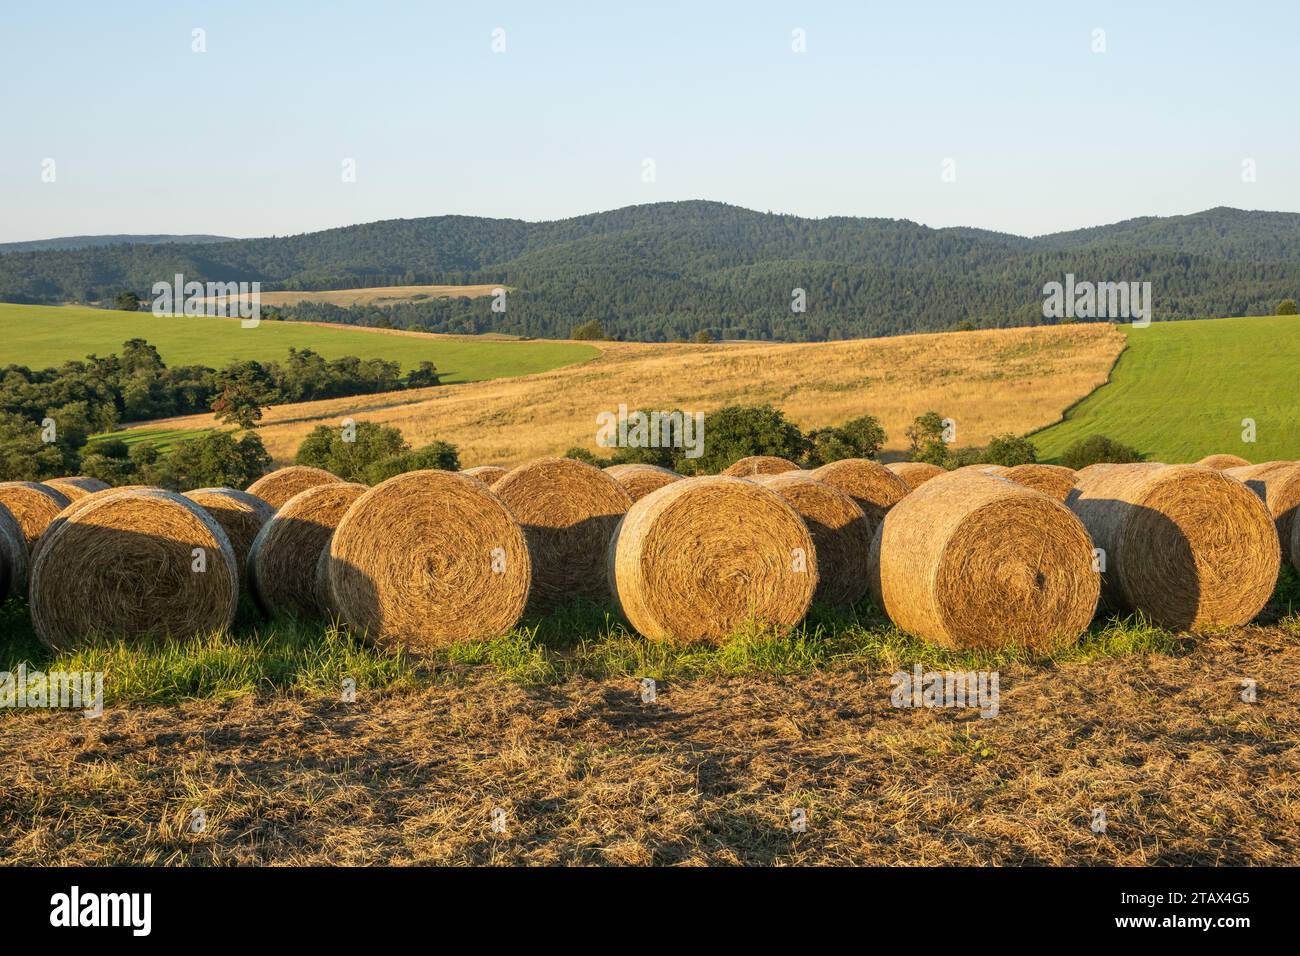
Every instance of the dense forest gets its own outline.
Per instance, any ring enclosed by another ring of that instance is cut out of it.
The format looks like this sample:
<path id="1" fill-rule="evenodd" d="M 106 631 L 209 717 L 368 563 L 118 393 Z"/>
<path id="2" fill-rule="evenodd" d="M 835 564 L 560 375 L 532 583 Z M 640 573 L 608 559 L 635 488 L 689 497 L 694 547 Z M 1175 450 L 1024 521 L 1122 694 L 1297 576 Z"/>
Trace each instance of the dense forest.
<path id="1" fill-rule="evenodd" d="M 458 216 L 384 221 L 296 236 L 200 243 L 117 244 L 67 250 L 0 252 L 0 300 L 20 302 L 102 301 L 131 290 L 147 300 L 152 283 L 182 273 L 188 281 L 262 281 L 263 291 L 429 283 L 500 283 L 509 289 L 505 311 L 493 311 L 491 298 L 430 300 L 389 306 L 300 305 L 281 310 L 284 318 L 449 332 L 499 332 L 542 337 L 568 336 L 575 326 L 596 319 L 611 337 L 656 341 L 693 337 L 812 340 L 1041 323 L 1044 285 L 1072 273 L 1081 281 L 1151 282 L 1155 320 L 1271 313 L 1279 301 L 1300 293 L 1300 215 L 1217 208 L 1189 216 L 1135 219 L 1107 226 L 1031 238 L 967 228 L 932 229 L 908 221 L 839 217 L 816 219 L 757 212 L 713 202 L 694 201 L 637 206 L 557 221 L 540 223 Z M 806 308 L 793 309 L 795 290 L 803 290 Z"/>

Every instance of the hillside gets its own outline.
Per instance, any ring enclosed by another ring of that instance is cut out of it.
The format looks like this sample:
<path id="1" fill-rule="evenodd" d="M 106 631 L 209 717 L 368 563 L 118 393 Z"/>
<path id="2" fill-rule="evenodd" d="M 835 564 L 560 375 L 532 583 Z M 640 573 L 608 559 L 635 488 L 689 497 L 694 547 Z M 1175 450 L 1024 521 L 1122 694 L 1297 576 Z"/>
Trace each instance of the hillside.
<path id="1" fill-rule="evenodd" d="M 1108 382 L 1069 412 L 1065 421 L 1032 436 L 1042 458 L 1055 458 L 1076 439 L 1102 433 L 1144 451 L 1151 459 L 1173 462 L 1193 461 L 1214 452 L 1231 452 L 1254 462 L 1300 458 L 1300 385 L 1294 372 L 1300 365 L 1300 319 L 1293 315 L 1154 324 L 1148 328 L 1124 327 L 1127 345 Z M 1255 421 L 1256 442 L 1242 442 L 1243 419 Z"/>
<path id="2" fill-rule="evenodd" d="M 1042 323 L 1043 284 L 1072 273 L 1084 280 L 1152 281 L 1157 320 L 1270 313 L 1281 298 L 1300 296 L 1300 214 L 1243 211 L 1221 207 L 1186 216 L 1136 219 L 1091 229 L 1030 238 L 969 228 L 934 229 L 904 220 L 840 217 L 817 219 L 758 212 L 714 202 L 694 201 L 636 206 L 549 222 L 450 216 L 383 221 L 301 235 L 200 244 L 165 243 L 0 255 L 0 299 L 12 301 L 98 301 L 126 288 L 146 296 L 154 282 L 181 273 L 188 279 L 261 281 L 265 292 L 425 284 L 505 284 L 512 290 L 507 311 L 493 312 L 490 301 L 438 300 L 390 306 L 309 303 L 292 307 L 289 318 L 453 332 L 490 332 L 563 338 L 579 322 L 598 319 L 610 334 L 626 339 L 663 342 L 705 330 L 716 338 L 813 341 L 941 330 L 957 326 L 1000 327 Z M 806 312 L 791 309 L 794 289 L 806 291 Z"/>
<path id="3" fill-rule="evenodd" d="M 609 342 L 597 360 L 516 379 L 279 406 L 268 409 L 259 432 L 275 460 L 289 462 L 309 429 L 351 417 L 397 425 L 416 446 L 438 439 L 457 444 L 463 465 L 510 464 L 580 446 L 607 455 L 595 446 L 596 414 L 620 406 L 707 412 L 727 404 L 771 402 L 805 429 L 837 424 L 864 413 L 878 416 L 888 433 L 887 450 L 896 458 L 907 446 L 905 430 L 915 417 L 933 409 L 956 419 L 959 445 L 981 444 L 997 433 L 1028 431 L 1056 421 L 1067 407 L 1103 383 L 1122 347 L 1124 338 L 1109 325 L 1094 324 L 805 344 L 652 345 Z M 141 430 L 185 431 L 215 426 L 212 416 L 202 415 L 148 423 Z"/>
<path id="4" fill-rule="evenodd" d="M 16 242 L 0 243 L 0 255 L 17 252 L 50 251 L 133 244 L 148 245 L 163 243 L 188 244 L 203 244 L 232 241 L 229 237 L 206 235 L 124 235 L 75 236 Z"/>
<path id="5" fill-rule="evenodd" d="M 141 337 L 157 347 L 164 361 L 171 366 L 195 364 L 216 368 L 238 360 L 284 360 L 289 348 L 310 349 L 328 359 L 350 356 L 398 361 L 406 371 L 427 360 L 434 362 L 444 383 L 469 382 L 535 373 L 594 358 L 600 350 L 585 344 L 565 342 L 518 342 L 437 336 L 371 329 L 353 329 L 264 321 L 257 328 L 242 329 L 238 319 L 179 317 L 156 318 L 149 312 L 132 313 L 86 308 L 0 304 L 0 341 L 4 341 L 3 362 L 39 369 L 95 354 L 120 353 L 124 340 Z"/>

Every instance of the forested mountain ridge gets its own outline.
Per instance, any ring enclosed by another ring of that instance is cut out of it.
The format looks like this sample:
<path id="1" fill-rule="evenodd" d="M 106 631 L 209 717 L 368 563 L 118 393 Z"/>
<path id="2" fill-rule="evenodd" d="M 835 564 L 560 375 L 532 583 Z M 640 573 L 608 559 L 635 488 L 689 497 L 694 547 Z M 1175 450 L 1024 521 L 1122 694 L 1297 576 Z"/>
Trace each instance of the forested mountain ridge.
<path id="1" fill-rule="evenodd" d="M 1080 281 L 1150 281 L 1156 320 L 1271 312 L 1279 300 L 1300 294 L 1300 214 L 1244 211 L 1221 207 L 1186 216 L 1132 219 L 1115 224 L 1031 238 L 971 228 L 934 229 L 905 220 L 841 217 L 818 219 L 759 212 L 715 202 L 693 201 L 635 206 L 549 222 L 458 216 L 389 220 L 298 235 L 197 244 L 139 244 L 0 255 L 0 301 L 100 301 L 128 289 L 146 297 L 153 283 L 181 272 L 187 280 L 262 281 L 264 291 L 446 282 L 500 283 L 510 289 L 505 312 L 493 311 L 491 299 L 431 300 L 383 307 L 304 304 L 284 310 L 287 318 L 458 332 L 493 332 L 564 337 L 578 324 L 597 318 L 608 334 L 628 339 L 664 340 L 706 332 L 717 337 L 813 340 L 1042 322 L 1043 284 L 1073 272 Z M 792 309 L 796 288 L 805 291 L 806 311 Z"/>
<path id="2" fill-rule="evenodd" d="M 0 255 L 16 252 L 63 250 L 113 245 L 175 243 L 197 244 L 230 241 L 229 237 L 205 235 L 171 235 L 122 234 L 114 235 L 69 236 L 46 239 L 0 243 Z"/>

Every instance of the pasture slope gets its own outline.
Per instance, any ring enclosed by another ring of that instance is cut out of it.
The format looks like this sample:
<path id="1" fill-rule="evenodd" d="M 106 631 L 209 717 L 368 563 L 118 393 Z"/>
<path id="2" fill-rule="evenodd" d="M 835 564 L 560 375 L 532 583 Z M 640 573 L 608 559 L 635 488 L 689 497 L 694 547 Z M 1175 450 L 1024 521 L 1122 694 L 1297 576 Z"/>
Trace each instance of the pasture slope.
<path id="1" fill-rule="evenodd" d="M 475 298 L 491 295 L 500 284 L 479 284 L 475 285 L 425 285 L 383 286 L 313 291 L 281 291 L 261 292 L 260 297 L 262 305 L 280 307 L 306 302 L 323 303 L 344 307 L 359 305 L 372 305 L 385 306 L 441 298 Z"/>
<path id="2" fill-rule="evenodd" d="M 1300 336 L 1300 316 L 1266 316 L 1155 323 L 1145 328 L 1122 327 L 1128 345 L 1111 373 L 1110 382 L 1093 392 L 1066 413 L 1065 420 L 1031 436 L 1043 460 L 1055 460 L 1074 440 L 1101 433 L 1133 446 L 1153 460 L 1171 462 L 1194 461 L 1214 452 L 1233 452 L 1253 462 L 1300 458 Z M 1255 442 L 1243 441 L 1243 420 L 1255 422 Z"/>
<path id="3" fill-rule="evenodd" d="M 350 356 L 398 361 L 405 370 L 429 360 L 437 367 L 444 383 L 461 383 L 532 374 L 591 359 L 599 355 L 599 349 L 587 344 L 561 341 L 516 341 L 274 321 L 265 321 L 251 330 L 242 328 L 239 320 L 210 317 L 156 317 L 147 311 L 134 313 L 79 307 L 37 306 L 0 303 L 0 366 L 12 363 L 39 369 L 97 354 L 102 356 L 121 351 L 123 341 L 142 337 L 157 347 L 167 365 L 199 364 L 219 368 L 234 360 L 284 361 L 290 347 L 312 350 L 328 359 Z"/>

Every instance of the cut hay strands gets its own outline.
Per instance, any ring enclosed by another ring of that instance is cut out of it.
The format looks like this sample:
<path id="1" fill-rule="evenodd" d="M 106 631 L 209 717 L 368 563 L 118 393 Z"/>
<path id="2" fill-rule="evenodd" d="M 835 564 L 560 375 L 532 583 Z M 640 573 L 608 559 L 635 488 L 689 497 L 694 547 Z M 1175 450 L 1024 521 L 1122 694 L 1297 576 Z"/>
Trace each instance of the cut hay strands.
<path id="1" fill-rule="evenodd" d="M 540 612 L 580 597 L 594 602 L 607 600 L 606 553 L 616 525 L 633 503 L 631 497 L 616 480 L 590 464 L 566 458 L 544 458 L 516 467 L 492 488 L 521 524 L 531 556 L 533 579 L 530 595 L 530 610 Z"/>
<path id="2" fill-rule="evenodd" d="M 1021 485 L 1038 490 L 1063 503 L 1075 486 L 1076 476 L 1073 470 L 1063 466 L 1033 463 L 1015 466 L 1006 471 L 1002 476 Z"/>
<path id="3" fill-rule="evenodd" d="M 1195 463 L 1218 470 L 1226 470 L 1230 468 L 1243 467 L 1252 464 L 1241 456 L 1225 453 L 1207 455 Z"/>
<path id="4" fill-rule="evenodd" d="M 601 470 L 614 478 L 628 493 L 634 502 L 639 500 L 659 488 L 676 481 L 682 480 L 683 476 L 670 469 L 646 463 L 629 463 L 609 466 Z"/>
<path id="5" fill-rule="evenodd" d="M 795 463 L 778 456 L 757 455 L 741 458 L 720 473 L 727 476 L 748 477 L 765 474 L 776 474 L 799 470 L 799 466 Z"/>
<path id="6" fill-rule="evenodd" d="M 30 550 L 35 546 L 36 542 L 62 510 L 70 504 L 69 499 L 59 491 L 42 484 L 31 482 L 17 481 L 0 483 L 0 504 L 6 507 L 17 521 L 22 531 L 26 546 Z"/>
<path id="7" fill-rule="evenodd" d="M 21 527 L 8 508 L 0 503 L 0 604 L 9 596 L 25 593 L 27 580 L 28 550 Z"/>
<path id="8" fill-rule="evenodd" d="M 809 529 L 816 551 L 819 582 L 813 602 L 834 607 L 845 607 L 854 604 L 865 595 L 867 588 L 869 552 L 875 529 L 855 502 L 845 493 L 803 472 L 756 476 L 752 480 L 780 494 L 799 514 Z"/>
<path id="9" fill-rule="evenodd" d="M 926 483 L 893 508 L 878 529 L 871 549 L 869 582 L 876 601 L 898 627 L 928 641 L 954 650 L 1020 647 L 1049 652 L 1075 641 L 1090 623 L 1097 605 L 1101 582 L 1093 568 L 1092 544 L 1083 525 L 1065 506 L 1043 494 L 990 474 L 971 471 Z"/>
<path id="10" fill-rule="evenodd" d="M 236 561 L 222 527 L 196 504 L 177 494 L 154 490 L 103 493 L 68 516 L 49 532 L 31 568 L 30 595 L 33 626 L 41 640 L 56 651 L 76 648 L 95 638 L 136 638 L 169 636 L 181 640 L 226 630 L 234 618 L 238 595 Z"/>
<path id="11" fill-rule="evenodd" d="M 904 462 L 894 462 L 884 466 L 889 470 L 900 477 L 910 488 L 914 489 L 930 479 L 946 473 L 945 469 L 937 465 L 925 462 L 918 462 L 906 461 Z"/>
<path id="12" fill-rule="evenodd" d="M 256 480 L 245 491 L 258 497 L 277 509 L 281 507 L 291 498 L 309 488 L 332 483 L 344 483 L 342 479 L 323 469 L 300 465 L 293 465 L 273 471 Z"/>
<path id="13" fill-rule="evenodd" d="M 503 477 L 508 473 L 508 469 L 500 466 L 490 465 L 484 465 L 465 469 L 460 473 L 468 476 L 477 478 L 492 487 Z"/>
<path id="14" fill-rule="evenodd" d="M 92 493 L 107 490 L 111 488 L 109 484 L 99 479 L 81 476 L 63 477 L 43 480 L 41 483 L 53 488 L 61 493 L 70 501 L 76 501 Z"/>
<path id="15" fill-rule="evenodd" d="M 817 552 L 811 534 L 796 510 L 778 493 L 757 482 L 728 476 L 689 478 L 665 486 L 634 504 L 618 527 L 609 552 L 609 577 L 612 593 L 626 619 L 642 635 L 657 640 L 721 642 L 747 623 L 792 627 L 805 616 L 818 586 Z"/>
<path id="16" fill-rule="evenodd" d="M 820 467 L 811 472 L 812 477 L 825 482 L 848 494 L 862 510 L 871 524 L 873 532 L 888 510 L 908 495 L 912 489 L 902 478 L 877 462 L 861 458 L 836 461 Z"/>
<path id="17" fill-rule="evenodd" d="M 1207 466 L 1144 464 L 1096 466 L 1081 474 L 1068 503 L 1089 530 L 1096 547 L 1104 551 L 1103 597 L 1115 608 L 1142 612 L 1162 627 L 1191 630 L 1246 624 L 1260 612 L 1273 592 L 1281 562 L 1277 530 L 1265 504 L 1240 481 Z"/>
<path id="18" fill-rule="evenodd" d="M 1223 473 L 1242 482 L 1264 502 L 1273 518 L 1282 547 L 1289 558 L 1291 551 L 1290 546 L 1297 509 L 1300 508 L 1300 464 L 1292 461 L 1274 461 L 1259 464 L 1227 469 Z"/>
<path id="19" fill-rule="evenodd" d="M 57 515 L 31 549 L 31 558 L 29 565 L 34 563 L 46 539 L 56 527 L 83 508 L 97 500 L 117 492 L 126 491 L 164 491 L 165 489 L 147 485 L 129 485 L 115 488 L 111 487 L 103 490 L 92 492 L 72 502 Z"/>
<path id="20" fill-rule="evenodd" d="M 185 497 L 199 505 L 220 524 L 229 539 L 236 558 L 241 586 L 247 582 L 248 559 L 253 544 L 262 527 L 274 516 L 276 510 L 268 503 L 250 493 L 229 488 L 205 488 L 185 493 Z"/>
<path id="21" fill-rule="evenodd" d="M 519 523 L 499 497 L 478 480 L 455 473 L 431 470 L 400 474 L 369 490 L 351 506 L 332 536 L 327 571 L 329 604 L 354 632 L 381 645 L 422 653 L 460 641 L 485 640 L 505 633 L 519 621 L 527 601 L 532 574 L 528 546 Z"/>
<path id="22" fill-rule="evenodd" d="M 266 615 L 306 618 L 322 616 L 328 609 L 317 604 L 315 583 L 318 562 L 335 529 L 350 506 L 368 490 L 361 484 L 338 482 L 312 486 L 289 499 L 260 530 L 253 542 L 248 556 L 249 578 L 253 595 L 259 607 Z"/>

